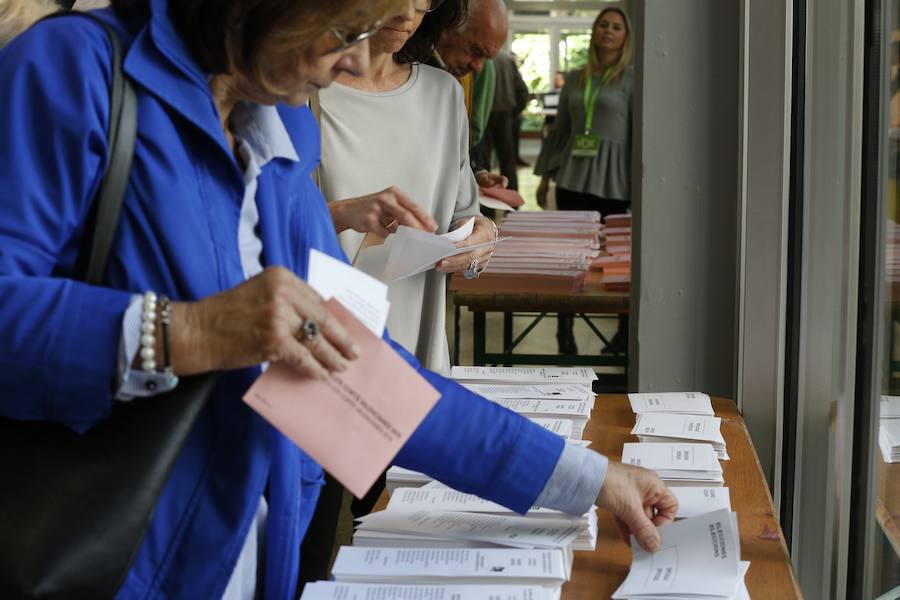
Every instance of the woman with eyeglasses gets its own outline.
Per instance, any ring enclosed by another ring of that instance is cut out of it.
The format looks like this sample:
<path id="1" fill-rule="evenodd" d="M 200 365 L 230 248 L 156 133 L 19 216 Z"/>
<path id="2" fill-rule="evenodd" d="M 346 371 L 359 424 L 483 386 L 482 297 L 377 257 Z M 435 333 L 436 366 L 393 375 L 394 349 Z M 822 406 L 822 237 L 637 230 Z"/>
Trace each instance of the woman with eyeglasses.
<path id="1" fill-rule="evenodd" d="M 343 328 L 326 314 L 320 297 L 304 283 L 310 248 L 343 257 L 325 203 L 310 177 L 319 155 L 317 127 L 305 101 L 344 72 L 365 73 L 369 58 L 366 39 L 377 22 L 403 8 L 398 0 L 346 0 L 326 3 L 309 0 L 118 0 L 112 9 L 95 13 L 114 28 L 124 49 L 124 70 L 137 92 L 137 139 L 110 262 L 98 286 L 71 279 L 85 220 L 109 156 L 107 145 L 111 47 L 101 26 L 79 15 L 39 22 L 0 51 L 0 189 L 0 417 L 22 421 L 54 421 L 82 433 L 107 418 L 115 402 L 153 403 L 157 394 L 178 385 L 178 376 L 217 371 L 219 377 L 170 473 L 143 540 L 116 598 L 294 599 L 299 561 L 298 548 L 316 503 L 322 469 L 240 400 L 265 363 L 281 361 L 314 378 L 344 369 L 359 353 Z M 418 369 L 443 396 L 397 456 L 395 462 L 522 512 L 535 503 L 581 513 L 594 501 L 623 517 L 644 544 L 655 549 L 659 537 L 644 511 L 657 509 L 656 523 L 671 519 L 676 505 L 662 483 L 647 471 L 608 463 L 598 454 L 572 453 L 558 437 L 435 374 Z M 43 506 L 34 506 L 34 521 L 20 524 L 24 528 L 39 526 Z M 416 368 L 415 360 L 395 344 L 396 351 Z"/>
<path id="2" fill-rule="evenodd" d="M 468 159 L 468 122 L 462 91 L 455 79 L 444 71 L 421 63 L 432 56 L 435 43 L 445 30 L 457 27 L 466 17 L 466 0 L 414 0 L 383 23 L 383 27 L 369 41 L 369 70 L 365 73 L 342 72 L 333 85 L 320 93 L 322 139 L 321 186 L 337 228 L 342 248 L 351 260 L 357 255 L 368 231 L 383 236 L 394 230 L 401 221 L 380 209 L 384 194 L 418 208 L 423 229 L 444 233 L 475 216 L 475 232 L 462 244 L 472 245 L 495 240 L 496 229 L 491 221 L 480 216 L 477 187 Z M 387 323 L 393 339 L 415 355 L 425 367 L 447 374 L 450 364 L 445 322 L 446 273 L 469 271 L 472 276 L 486 267 L 492 251 L 490 247 L 444 260 L 436 269 L 389 284 L 390 315 Z"/>

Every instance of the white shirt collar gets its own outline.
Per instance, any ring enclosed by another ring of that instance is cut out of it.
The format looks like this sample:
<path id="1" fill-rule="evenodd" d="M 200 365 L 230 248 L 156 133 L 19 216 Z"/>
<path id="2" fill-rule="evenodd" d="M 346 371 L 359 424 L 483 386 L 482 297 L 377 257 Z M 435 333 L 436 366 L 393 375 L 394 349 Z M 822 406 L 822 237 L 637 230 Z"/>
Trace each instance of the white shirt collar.
<path id="1" fill-rule="evenodd" d="M 276 158 L 283 158 L 299 163 L 299 157 L 276 107 L 249 103 L 238 103 L 232 112 L 231 121 L 235 136 L 240 140 L 246 143 L 260 168 L 270 161 Z"/>

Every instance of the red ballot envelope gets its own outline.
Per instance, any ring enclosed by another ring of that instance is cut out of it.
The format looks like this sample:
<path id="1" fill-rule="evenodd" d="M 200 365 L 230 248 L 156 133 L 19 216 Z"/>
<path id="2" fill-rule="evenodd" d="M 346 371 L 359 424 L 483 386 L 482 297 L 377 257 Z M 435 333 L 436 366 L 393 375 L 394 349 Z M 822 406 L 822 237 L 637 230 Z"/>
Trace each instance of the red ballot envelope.
<path id="1" fill-rule="evenodd" d="M 361 350 L 360 358 L 350 362 L 348 370 L 333 374 L 326 380 L 302 376 L 286 365 L 274 364 L 252 385 L 243 398 L 245 402 L 320 464 L 358 498 L 364 496 L 438 400 L 441 395 L 387 344 L 371 332 L 333 298 L 324 304 L 348 331 Z"/>

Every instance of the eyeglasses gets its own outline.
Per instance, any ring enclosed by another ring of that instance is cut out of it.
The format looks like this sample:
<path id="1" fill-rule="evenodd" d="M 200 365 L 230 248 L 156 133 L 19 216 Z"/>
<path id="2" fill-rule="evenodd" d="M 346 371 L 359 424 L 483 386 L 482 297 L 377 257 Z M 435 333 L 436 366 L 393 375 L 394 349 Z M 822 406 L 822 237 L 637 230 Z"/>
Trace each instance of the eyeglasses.
<path id="1" fill-rule="evenodd" d="M 328 50 L 326 54 L 336 53 L 341 52 L 359 43 L 375 34 L 382 28 L 383 24 L 380 20 L 370 28 L 360 33 L 356 32 L 345 32 L 335 28 L 331 29 L 330 32 L 339 42 L 337 46 Z"/>
<path id="2" fill-rule="evenodd" d="M 413 2 L 415 10 L 419 12 L 429 13 L 434 11 L 442 5 L 443 0 L 414 0 Z"/>

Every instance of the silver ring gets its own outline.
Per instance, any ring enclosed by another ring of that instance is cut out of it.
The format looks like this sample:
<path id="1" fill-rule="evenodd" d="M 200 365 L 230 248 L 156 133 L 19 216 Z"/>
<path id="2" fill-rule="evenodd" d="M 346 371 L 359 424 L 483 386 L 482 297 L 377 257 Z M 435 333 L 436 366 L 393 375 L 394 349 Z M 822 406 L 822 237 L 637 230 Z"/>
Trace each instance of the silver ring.
<path id="1" fill-rule="evenodd" d="M 470 279 L 476 279 L 480 275 L 481 271 L 478 270 L 479 262 L 477 258 L 473 259 L 469 266 L 464 273 L 465 278 Z"/>
<path id="2" fill-rule="evenodd" d="M 316 322 L 310 319 L 305 319 L 301 325 L 298 334 L 299 341 L 304 342 L 314 342 L 317 338 L 319 334 L 319 328 Z"/>

